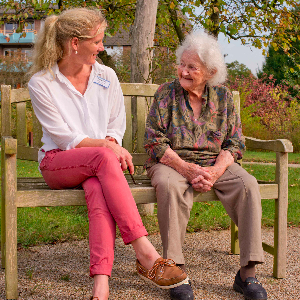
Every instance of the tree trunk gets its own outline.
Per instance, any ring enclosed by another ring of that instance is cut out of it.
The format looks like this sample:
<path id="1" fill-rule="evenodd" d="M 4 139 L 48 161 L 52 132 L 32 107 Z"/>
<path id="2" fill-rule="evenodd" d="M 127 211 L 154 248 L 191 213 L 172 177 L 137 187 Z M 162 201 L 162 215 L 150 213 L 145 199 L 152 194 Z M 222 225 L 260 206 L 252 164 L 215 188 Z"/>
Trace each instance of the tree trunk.
<path id="1" fill-rule="evenodd" d="M 152 48 L 154 44 L 154 38 L 156 19 L 158 0 L 137 0 L 136 9 L 135 19 L 133 27 L 131 33 L 132 40 L 131 55 L 131 82 L 142 83 L 147 83 L 151 82 L 151 65 L 153 54 Z"/>
<path id="2" fill-rule="evenodd" d="M 130 81 L 133 83 L 151 83 L 151 66 L 153 54 L 154 39 L 158 1 L 159 0 L 137 0 L 136 7 L 135 20 L 131 32 L 131 38 L 132 42 L 131 51 L 131 76 Z M 139 204 L 138 208 L 141 215 L 148 215 L 154 213 L 154 204 Z M 136 117 L 135 119 L 137 108 L 137 100 L 135 96 L 132 99 L 133 133 L 135 137 L 137 130 Z"/>

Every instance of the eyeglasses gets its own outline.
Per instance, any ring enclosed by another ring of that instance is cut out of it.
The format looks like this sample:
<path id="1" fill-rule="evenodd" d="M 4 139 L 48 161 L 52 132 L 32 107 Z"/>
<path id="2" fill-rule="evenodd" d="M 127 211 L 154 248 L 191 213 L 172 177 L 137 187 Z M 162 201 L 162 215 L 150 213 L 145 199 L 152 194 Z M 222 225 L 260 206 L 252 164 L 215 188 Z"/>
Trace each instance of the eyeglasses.
<path id="1" fill-rule="evenodd" d="M 178 68 L 182 69 L 186 69 L 185 68 L 189 71 L 187 72 L 193 72 L 198 71 L 201 69 L 193 65 L 187 65 L 183 63 L 180 63 L 178 66 Z"/>

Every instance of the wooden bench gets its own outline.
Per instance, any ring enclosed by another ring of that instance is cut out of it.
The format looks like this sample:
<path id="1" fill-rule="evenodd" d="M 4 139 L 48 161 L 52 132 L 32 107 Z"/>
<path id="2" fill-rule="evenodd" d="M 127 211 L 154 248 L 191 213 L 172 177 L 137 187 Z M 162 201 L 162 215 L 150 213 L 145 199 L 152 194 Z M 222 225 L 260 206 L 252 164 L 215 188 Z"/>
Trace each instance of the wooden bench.
<path id="1" fill-rule="evenodd" d="M 33 145 L 28 147 L 28 139 L 26 131 L 26 103 L 30 101 L 28 89 L 13 89 L 5 85 L 1 87 L 2 107 L 1 111 L 2 121 L 1 132 L 2 136 L 1 161 L 2 178 L 1 233 L 2 266 L 5 270 L 6 294 L 6 299 L 17 299 L 18 295 L 17 254 L 17 207 L 26 207 L 58 206 L 79 205 L 86 205 L 83 190 L 50 190 L 42 178 L 17 178 L 16 158 L 37 161 L 37 155 L 42 134 L 40 125 L 33 114 Z M 277 278 L 284 278 L 286 273 L 287 212 L 288 200 L 288 152 L 293 152 L 292 144 L 287 140 L 280 140 L 264 141 L 251 138 L 246 138 L 247 147 L 253 149 L 264 149 L 276 152 L 276 182 L 260 183 L 260 191 L 263 199 L 275 199 L 274 242 L 274 247 L 263 243 L 264 250 L 274 255 L 274 262 L 273 275 Z M 146 115 L 157 85 L 135 84 L 121 84 L 124 96 L 127 115 L 127 129 L 123 141 L 123 146 L 133 154 L 133 161 L 136 166 L 142 166 L 147 156 L 143 147 L 144 132 Z M 142 185 L 134 185 L 126 174 L 133 195 L 137 204 L 156 203 L 155 191 L 148 178 L 142 175 L 135 175 L 137 182 L 142 182 Z M 202 193 L 194 192 L 194 201 L 200 202 L 219 201 L 214 192 Z M 231 231 L 231 251 L 234 255 L 239 253 L 238 236 L 237 228 L 232 222 Z M 16 104 L 16 120 L 15 131 L 16 139 L 12 137 L 12 104 Z M 137 106 L 137 112 L 132 111 L 132 96 L 136 96 Z M 238 92 L 233 92 L 236 105 L 239 111 L 239 97 Z M 138 129 L 137 135 L 135 137 L 132 130 L 133 122 Z"/>

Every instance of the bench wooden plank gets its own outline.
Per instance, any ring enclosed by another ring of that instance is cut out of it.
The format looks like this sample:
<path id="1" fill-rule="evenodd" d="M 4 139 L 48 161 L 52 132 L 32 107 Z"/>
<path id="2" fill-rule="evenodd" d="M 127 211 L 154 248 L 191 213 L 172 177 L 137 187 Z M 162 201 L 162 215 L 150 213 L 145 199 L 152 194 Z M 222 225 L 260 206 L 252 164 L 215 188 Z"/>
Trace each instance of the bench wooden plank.
<path id="1" fill-rule="evenodd" d="M 85 205 L 84 193 L 82 189 L 56 190 L 51 190 L 47 185 L 42 177 L 33 177 L 29 178 L 18 178 L 17 207 L 55 206 L 80 205 Z M 142 185 L 134 185 L 128 173 L 125 176 L 128 182 L 134 198 L 137 204 L 141 204 L 156 203 L 155 189 L 151 185 L 151 180 L 145 175 L 135 175 L 134 178 L 137 183 L 142 183 Z M 262 199 L 274 199 L 278 198 L 278 185 L 274 183 L 268 184 L 260 184 L 259 186 Z M 220 201 L 213 190 L 205 193 L 194 192 L 194 202 L 199 202 Z"/>
<path id="2" fill-rule="evenodd" d="M 130 152 L 132 152 L 133 147 L 132 142 L 133 142 L 132 127 L 132 115 L 129 113 L 127 112 L 131 112 L 132 108 L 131 107 L 131 97 L 129 96 L 125 96 L 124 99 L 124 103 L 126 112 L 126 130 L 123 138 L 122 145 L 122 146 Z"/>
<path id="3" fill-rule="evenodd" d="M 18 145 L 27 145 L 27 139 L 28 141 L 27 134 L 26 113 L 26 102 L 19 102 L 21 103 L 17 103 L 16 108 L 17 112 L 16 123 L 18 140 Z"/>
<path id="4" fill-rule="evenodd" d="M 275 152 L 293 152 L 293 148 L 292 143 L 288 140 L 284 139 L 270 140 L 261 140 L 250 137 L 245 137 L 246 139 L 246 145 L 247 149 L 254 149 L 267 150 Z"/>
<path id="5" fill-rule="evenodd" d="M 154 94 L 157 90 L 159 86 L 160 85 L 155 84 L 151 84 L 135 83 L 134 84 L 128 83 L 121 83 L 121 85 L 122 91 L 124 96 L 141 96 L 145 97 L 153 96 Z"/>
<path id="6" fill-rule="evenodd" d="M 17 154 L 19 159 L 20 158 L 24 160 L 37 161 L 38 154 L 39 148 L 35 147 L 19 146 L 18 147 Z"/>
<path id="7" fill-rule="evenodd" d="M 30 100 L 30 96 L 28 88 L 22 88 L 18 89 L 11 89 L 11 103 L 17 103 L 26 101 Z"/>

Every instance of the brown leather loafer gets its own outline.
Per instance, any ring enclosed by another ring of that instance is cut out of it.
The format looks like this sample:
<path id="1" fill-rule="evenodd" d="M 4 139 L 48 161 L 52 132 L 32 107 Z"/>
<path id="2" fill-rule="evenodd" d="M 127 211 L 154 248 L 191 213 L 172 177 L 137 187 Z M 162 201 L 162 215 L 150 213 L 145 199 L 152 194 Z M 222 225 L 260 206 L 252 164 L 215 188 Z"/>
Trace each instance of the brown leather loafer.
<path id="1" fill-rule="evenodd" d="M 176 287 L 181 285 L 188 281 L 189 279 L 186 274 L 180 267 L 176 266 L 175 262 L 171 259 L 167 259 L 159 258 L 155 262 L 152 268 L 149 270 L 144 267 L 140 264 L 138 260 L 136 262 L 136 266 L 138 274 L 145 280 L 150 282 L 160 288 L 164 289 L 168 289 Z"/>

